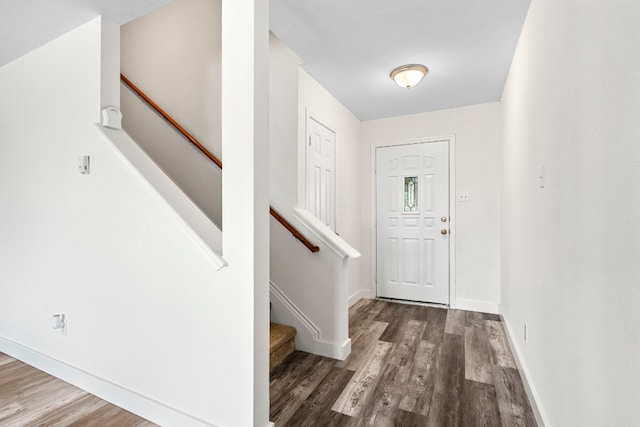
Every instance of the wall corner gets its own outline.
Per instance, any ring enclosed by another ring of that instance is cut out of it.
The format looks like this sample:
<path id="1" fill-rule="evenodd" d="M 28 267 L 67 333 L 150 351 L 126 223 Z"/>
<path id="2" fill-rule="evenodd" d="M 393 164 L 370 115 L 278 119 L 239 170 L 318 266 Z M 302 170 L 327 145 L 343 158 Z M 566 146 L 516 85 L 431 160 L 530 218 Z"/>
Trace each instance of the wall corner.
<path id="1" fill-rule="evenodd" d="M 100 56 L 100 74 L 101 78 L 100 95 L 100 109 L 109 106 L 120 108 L 120 26 L 114 23 L 101 19 Z"/>

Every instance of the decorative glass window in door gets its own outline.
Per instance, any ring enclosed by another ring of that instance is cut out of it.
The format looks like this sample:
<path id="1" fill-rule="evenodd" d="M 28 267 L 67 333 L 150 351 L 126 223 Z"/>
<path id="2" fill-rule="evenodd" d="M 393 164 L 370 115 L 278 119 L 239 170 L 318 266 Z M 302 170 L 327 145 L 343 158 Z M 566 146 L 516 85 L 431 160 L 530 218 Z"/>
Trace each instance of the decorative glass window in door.
<path id="1" fill-rule="evenodd" d="M 418 179 L 417 175 L 412 177 L 404 177 L 404 197 L 403 212 L 408 213 L 413 213 L 418 212 Z"/>

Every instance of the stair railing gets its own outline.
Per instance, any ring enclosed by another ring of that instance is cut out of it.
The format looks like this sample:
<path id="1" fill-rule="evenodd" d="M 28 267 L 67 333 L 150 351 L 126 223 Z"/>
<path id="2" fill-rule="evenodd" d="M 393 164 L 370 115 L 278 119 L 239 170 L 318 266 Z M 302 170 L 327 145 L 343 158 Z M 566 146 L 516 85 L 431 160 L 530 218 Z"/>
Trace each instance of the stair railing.
<path id="1" fill-rule="evenodd" d="M 222 162 L 212 153 L 205 147 L 182 126 L 156 103 L 126 77 L 121 73 L 121 81 L 133 91 L 146 103 L 159 114 L 173 127 L 193 145 L 216 165 L 222 169 Z M 304 235 L 282 216 L 272 207 L 270 207 L 270 214 L 275 219 L 290 232 L 297 239 L 312 252 L 318 252 L 320 248 L 307 239 Z"/>

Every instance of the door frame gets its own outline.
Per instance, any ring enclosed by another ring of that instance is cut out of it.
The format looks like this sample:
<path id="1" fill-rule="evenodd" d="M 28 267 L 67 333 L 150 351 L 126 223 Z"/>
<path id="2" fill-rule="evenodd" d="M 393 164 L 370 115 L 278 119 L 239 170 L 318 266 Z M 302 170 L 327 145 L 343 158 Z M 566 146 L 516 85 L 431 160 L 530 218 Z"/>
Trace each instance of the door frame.
<path id="1" fill-rule="evenodd" d="M 304 157 L 304 203 L 303 205 L 305 210 L 309 210 L 309 160 L 309 143 L 310 121 L 313 120 L 330 131 L 334 133 L 335 137 L 334 146 L 333 171 L 333 213 L 332 211 L 334 232 L 337 232 L 337 177 L 338 149 L 338 133 L 334 127 L 328 125 L 314 113 L 310 112 L 308 108 L 305 108 Z"/>
<path id="2" fill-rule="evenodd" d="M 444 141 L 448 143 L 449 151 L 449 215 L 450 219 L 449 224 L 449 308 L 455 309 L 457 305 L 456 296 L 456 249 L 456 225 L 455 198 L 456 191 L 455 172 L 456 160 L 455 153 L 455 135 L 447 135 L 437 137 L 427 137 L 381 142 L 372 144 L 370 148 L 371 192 L 372 196 L 370 210 L 372 216 L 371 239 L 372 262 L 371 269 L 371 294 L 374 298 L 377 297 L 377 191 L 376 180 L 377 176 L 376 163 L 376 152 L 377 148 L 426 143 L 440 142 Z"/>

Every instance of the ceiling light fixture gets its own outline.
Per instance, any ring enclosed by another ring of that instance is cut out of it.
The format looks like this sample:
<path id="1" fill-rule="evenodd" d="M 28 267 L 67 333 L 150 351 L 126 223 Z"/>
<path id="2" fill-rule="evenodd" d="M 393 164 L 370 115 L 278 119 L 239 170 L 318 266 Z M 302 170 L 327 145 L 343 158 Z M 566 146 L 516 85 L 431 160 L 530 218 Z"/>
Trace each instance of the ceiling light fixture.
<path id="1" fill-rule="evenodd" d="M 395 68 L 390 74 L 390 78 L 394 80 L 399 86 L 408 89 L 418 84 L 429 71 L 426 66 L 419 64 L 408 64 L 410 65 L 405 65 Z"/>

